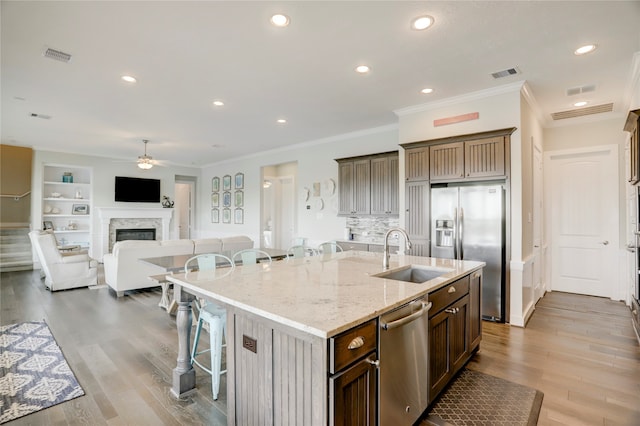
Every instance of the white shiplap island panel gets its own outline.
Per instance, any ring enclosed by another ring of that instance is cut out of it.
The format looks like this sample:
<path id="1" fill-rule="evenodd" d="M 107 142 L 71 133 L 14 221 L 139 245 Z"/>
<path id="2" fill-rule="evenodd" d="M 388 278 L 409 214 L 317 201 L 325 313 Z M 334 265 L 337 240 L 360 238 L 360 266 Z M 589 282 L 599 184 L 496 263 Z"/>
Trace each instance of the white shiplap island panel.
<path id="1" fill-rule="evenodd" d="M 391 255 L 390 269 L 411 265 L 449 269 L 447 273 L 425 283 L 419 284 L 380 278 L 372 275 L 382 272 L 382 253 L 349 251 L 340 253 L 254 265 L 241 266 L 232 271 L 222 268 L 212 271 L 192 272 L 167 277 L 176 285 L 176 299 L 179 303 L 177 322 L 181 346 L 172 391 L 177 396 L 183 395 L 195 386 L 195 375 L 188 361 L 188 332 L 191 322 L 190 300 L 196 295 L 225 306 L 228 312 L 227 365 L 228 425 L 250 424 L 255 425 L 288 424 L 329 425 L 327 404 L 328 390 L 328 340 L 333 337 L 483 267 L 485 263 L 399 255 Z M 243 347 L 244 335 L 256 340 L 256 353 Z"/>

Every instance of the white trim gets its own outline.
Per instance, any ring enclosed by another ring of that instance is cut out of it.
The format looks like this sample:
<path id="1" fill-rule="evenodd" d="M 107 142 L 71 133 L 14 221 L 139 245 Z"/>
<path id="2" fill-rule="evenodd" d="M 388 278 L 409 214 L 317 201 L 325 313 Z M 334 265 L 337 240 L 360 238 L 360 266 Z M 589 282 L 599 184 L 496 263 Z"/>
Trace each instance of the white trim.
<path id="1" fill-rule="evenodd" d="M 640 88 L 640 52 L 636 52 L 633 56 L 631 69 L 628 81 L 623 96 L 623 108 L 626 110 L 635 109 L 636 107 L 640 107 L 640 104 L 631 106 L 631 103 L 633 95 L 632 94 L 637 92 Z M 640 98 L 638 98 L 636 102 L 640 103 Z"/>

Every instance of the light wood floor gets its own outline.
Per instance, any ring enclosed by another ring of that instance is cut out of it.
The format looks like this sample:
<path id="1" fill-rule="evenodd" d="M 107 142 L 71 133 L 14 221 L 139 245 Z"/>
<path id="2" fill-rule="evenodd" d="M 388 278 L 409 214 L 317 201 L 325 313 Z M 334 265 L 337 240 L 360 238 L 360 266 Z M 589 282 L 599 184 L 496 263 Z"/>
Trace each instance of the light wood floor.
<path id="1" fill-rule="evenodd" d="M 107 288 L 94 290 L 80 289 L 51 293 L 45 290 L 36 271 L 6 272 L 0 275 L 0 325 L 24 321 L 45 319 L 87 395 L 15 421 L 10 425 L 65 425 L 70 424 L 107 425 L 226 425 L 226 404 L 224 380 L 219 401 L 212 401 L 209 376 L 197 369 L 198 390 L 184 401 L 176 401 L 169 392 L 177 351 L 175 320 L 157 306 L 160 290 L 141 291 L 117 300 Z M 484 336 L 480 351 L 470 363 L 469 368 L 539 389 L 545 393 L 539 425 L 640 425 L 640 350 L 631 327 L 629 310 L 621 303 L 604 299 L 550 292 L 539 303 L 526 329 L 484 322 Z"/>

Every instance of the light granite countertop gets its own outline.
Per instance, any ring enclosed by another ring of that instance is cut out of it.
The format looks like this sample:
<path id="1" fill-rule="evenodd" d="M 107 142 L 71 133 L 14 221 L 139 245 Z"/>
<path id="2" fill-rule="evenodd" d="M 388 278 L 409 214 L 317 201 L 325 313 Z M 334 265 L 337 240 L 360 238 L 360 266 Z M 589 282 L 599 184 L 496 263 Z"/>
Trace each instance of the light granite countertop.
<path id="1" fill-rule="evenodd" d="M 382 272 L 382 253 L 348 251 L 340 253 L 274 262 L 270 265 L 262 264 L 241 266 L 232 270 L 228 268 L 168 276 L 169 280 L 215 301 L 241 309 L 304 332 L 324 338 L 329 338 L 424 295 L 484 266 L 484 262 L 450 260 L 403 255 L 390 255 L 390 270 L 411 265 L 450 269 L 451 271 L 425 283 L 419 284 L 371 276 Z"/>

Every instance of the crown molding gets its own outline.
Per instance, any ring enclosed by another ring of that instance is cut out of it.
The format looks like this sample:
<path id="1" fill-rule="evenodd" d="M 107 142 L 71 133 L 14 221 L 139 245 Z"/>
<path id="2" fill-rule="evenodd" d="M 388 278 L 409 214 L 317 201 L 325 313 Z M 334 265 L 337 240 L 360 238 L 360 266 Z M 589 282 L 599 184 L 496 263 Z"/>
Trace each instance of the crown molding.
<path id="1" fill-rule="evenodd" d="M 517 82 L 495 87 L 448 98 L 427 103 L 408 107 L 394 110 L 393 112 L 399 117 L 403 116 L 450 106 L 458 104 L 482 99 L 506 93 L 519 92 L 526 81 L 519 81 Z"/>

